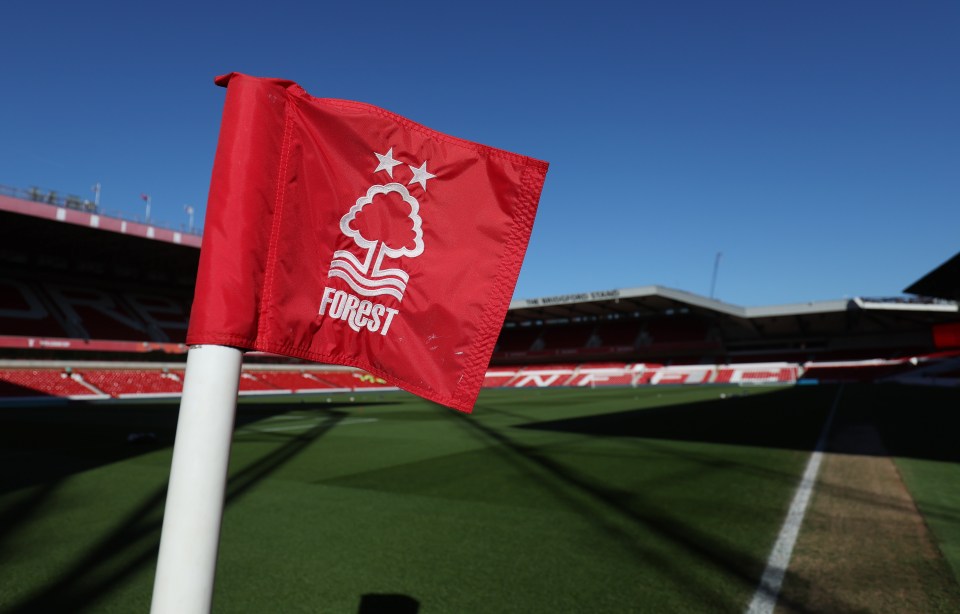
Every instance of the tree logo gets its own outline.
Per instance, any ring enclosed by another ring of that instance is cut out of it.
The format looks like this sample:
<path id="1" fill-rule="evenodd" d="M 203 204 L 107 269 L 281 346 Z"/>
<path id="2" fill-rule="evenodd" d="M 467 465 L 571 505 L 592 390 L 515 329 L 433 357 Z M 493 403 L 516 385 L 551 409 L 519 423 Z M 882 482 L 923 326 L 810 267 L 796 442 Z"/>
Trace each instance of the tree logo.
<path id="1" fill-rule="evenodd" d="M 408 273 L 399 268 L 384 268 L 384 258 L 398 259 L 402 257 L 416 258 L 423 253 L 422 220 L 419 214 L 419 203 L 404 186 L 398 183 L 389 183 L 385 185 L 373 185 L 340 220 L 341 232 L 352 239 L 362 249 L 367 251 L 362 261 L 349 251 L 339 250 L 335 252 L 329 276 L 342 278 L 359 294 L 367 296 L 391 295 L 401 302 L 409 279 Z M 400 198 L 387 198 L 394 193 Z"/>
<path id="2" fill-rule="evenodd" d="M 374 297 L 391 296 L 401 303 L 409 281 L 409 274 L 399 267 L 399 258 L 418 258 L 425 250 L 419 202 L 405 186 L 398 182 L 372 185 L 341 218 L 339 226 L 342 233 L 353 240 L 362 254 L 359 258 L 353 251 L 339 250 L 334 252 L 327 278 L 340 278 L 357 294 L 325 286 L 319 312 L 319 317 L 332 317 L 346 322 L 358 333 L 362 328 L 385 335 L 399 310 L 370 300 Z M 427 182 L 436 176 L 427 171 L 427 161 L 417 167 L 407 164 L 413 176 L 406 185 L 419 184 L 425 193 Z M 384 171 L 393 179 L 394 167 L 403 164 L 393 157 L 393 147 L 385 154 L 375 153 L 379 163 L 373 173 Z"/>

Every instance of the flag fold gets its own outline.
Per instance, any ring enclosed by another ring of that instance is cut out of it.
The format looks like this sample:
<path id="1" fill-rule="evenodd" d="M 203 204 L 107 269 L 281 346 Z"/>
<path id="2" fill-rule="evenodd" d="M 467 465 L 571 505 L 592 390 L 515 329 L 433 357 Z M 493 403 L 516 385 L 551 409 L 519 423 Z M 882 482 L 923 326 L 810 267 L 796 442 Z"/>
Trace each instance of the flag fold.
<path id="1" fill-rule="evenodd" d="M 415 394 L 462 411 L 472 410 L 509 304 L 530 235 L 548 163 L 445 135 L 385 110 L 364 103 L 312 97 L 294 82 L 232 73 L 215 79 L 227 92 L 211 184 L 194 301 L 187 338 L 189 345 L 218 344 L 361 368 Z"/>

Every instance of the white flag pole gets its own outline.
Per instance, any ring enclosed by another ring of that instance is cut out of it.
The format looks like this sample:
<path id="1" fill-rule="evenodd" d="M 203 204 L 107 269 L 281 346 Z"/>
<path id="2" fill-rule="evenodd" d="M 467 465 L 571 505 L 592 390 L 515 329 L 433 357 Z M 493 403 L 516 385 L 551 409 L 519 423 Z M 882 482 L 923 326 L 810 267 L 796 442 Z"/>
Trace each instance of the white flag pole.
<path id="1" fill-rule="evenodd" d="M 230 451 L 243 353 L 239 349 L 214 345 L 198 345 L 189 349 L 164 515 L 151 610 L 152 614 L 205 614 L 210 612 Z"/>

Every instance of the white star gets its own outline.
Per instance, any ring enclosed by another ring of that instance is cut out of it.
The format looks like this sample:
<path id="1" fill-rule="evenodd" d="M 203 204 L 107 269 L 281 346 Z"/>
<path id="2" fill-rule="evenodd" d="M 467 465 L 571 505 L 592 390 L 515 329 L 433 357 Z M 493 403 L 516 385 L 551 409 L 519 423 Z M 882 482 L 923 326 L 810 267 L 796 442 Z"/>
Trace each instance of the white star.
<path id="1" fill-rule="evenodd" d="M 392 179 L 393 175 L 393 167 L 402 163 L 393 158 L 393 153 L 392 155 L 393 148 L 391 147 L 386 154 L 381 154 L 374 152 L 379 162 L 377 167 L 374 172 L 378 172 L 382 170 L 386 170 Z"/>
<path id="2" fill-rule="evenodd" d="M 427 162 L 425 160 L 419 168 L 413 167 L 412 165 L 408 165 L 413 172 L 413 177 L 408 184 L 419 183 L 426 192 L 426 184 L 428 180 L 434 178 L 434 174 L 429 173 L 426 169 Z"/>

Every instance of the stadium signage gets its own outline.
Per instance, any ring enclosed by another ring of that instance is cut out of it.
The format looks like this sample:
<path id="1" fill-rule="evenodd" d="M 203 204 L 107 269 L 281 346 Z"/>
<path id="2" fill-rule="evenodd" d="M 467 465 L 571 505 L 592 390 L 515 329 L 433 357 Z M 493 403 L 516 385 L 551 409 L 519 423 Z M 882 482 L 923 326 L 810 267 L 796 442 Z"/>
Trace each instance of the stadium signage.
<path id="1" fill-rule="evenodd" d="M 529 299 L 524 302 L 529 306 L 545 306 L 558 304 L 573 303 L 594 300 L 601 300 L 619 298 L 621 294 L 620 290 L 615 289 L 611 290 L 584 293 L 570 294 L 534 299 Z"/>

